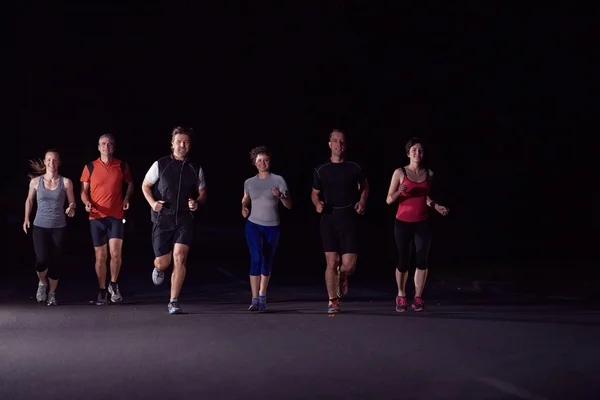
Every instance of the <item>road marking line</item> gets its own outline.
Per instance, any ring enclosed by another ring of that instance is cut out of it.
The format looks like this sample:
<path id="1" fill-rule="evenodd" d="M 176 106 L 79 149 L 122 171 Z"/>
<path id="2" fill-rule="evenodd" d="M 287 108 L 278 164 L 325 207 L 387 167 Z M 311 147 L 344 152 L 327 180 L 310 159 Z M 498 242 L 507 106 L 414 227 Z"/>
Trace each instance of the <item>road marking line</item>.
<path id="1" fill-rule="evenodd" d="M 499 390 L 504 392 L 518 397 L 523 399 L 534 400 L 546 400 L 546 398 L 535 394 L 530 392 L 526 389 L 520 388 L 507 382 L 505 382 L 495 378 L 481 377 L 479 380 Z"/>

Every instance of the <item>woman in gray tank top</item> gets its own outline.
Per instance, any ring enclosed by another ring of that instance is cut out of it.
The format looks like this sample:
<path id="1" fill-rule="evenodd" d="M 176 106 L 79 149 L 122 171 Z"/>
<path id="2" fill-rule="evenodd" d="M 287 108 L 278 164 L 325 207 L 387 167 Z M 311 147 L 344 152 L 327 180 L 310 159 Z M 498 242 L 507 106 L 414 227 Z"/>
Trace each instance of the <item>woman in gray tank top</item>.
<path id="1" fill-rule="evenodd" d="M 250 253 L 251 262 L 250 271 L 250 280 L 252 295 L 249 311 L 266 311 L 266 299 L 268 283 L 271 275 L 272 263 L 278 243 L 280 233 L 278 208 L 280 200 L 286 208 L 291 209 L 292 201 L 285 181 L 282 176 L 270 173 L 270 152 L 265 146 L 253 148 L 250 153 L 250 157 L 253 164 L 258 170 L 258 174 L 244 182 L 244 196 L 242 200 L 242 214 L 246 219 L 245 234 Z"/>
<path id="2" fill-rule="evenodd" d="M 33 224 L 32 236 L 36 259 L 35 266 L 39 280 L 36 298 L 38 302 L 47 302 L 48 307 L 57 305 L 55 293 L 60 275 L 60 257 L 62 250 L 67 223 L 66 216 L 73 217 L 75 213 L 76 204 L 74 200 L 74 194 L 72 181 L 59 175 L 60 157 L 56 151 L 50 150 L 45 153 L 44 160 L 31 160 L 30 164 L 35 173 L 30 174 L 29 192 L 25 204 L 25 213 L 23 229 L 27 235 L 30 225 L 30 218 L 35 198 L 37 202 L 37 210 Z M 65 201 L 67 197 L 69 203 L 65 211 Z"/>

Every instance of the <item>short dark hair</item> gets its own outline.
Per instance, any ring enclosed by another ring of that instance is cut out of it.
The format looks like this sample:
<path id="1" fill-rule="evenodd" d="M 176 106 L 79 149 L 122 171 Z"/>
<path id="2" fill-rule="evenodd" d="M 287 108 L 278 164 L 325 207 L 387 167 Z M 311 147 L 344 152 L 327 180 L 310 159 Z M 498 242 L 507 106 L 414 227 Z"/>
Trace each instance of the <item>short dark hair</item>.
<path id="1" fill-rule="evenodd" d="M 333 129 L 333 130 L 329 135 L 329 139 L 330 141 L 332 137 L 335 133 L 339 133 L 345 136 L 343 137 L 346 138 L 346 133 L 343 131 L 339 129 Z"/>
<path id="2" fill-rule="evenodd" d="M 414 138 L 409 139 L 405 146 L 405 153 L 408 154 L 411 148 L 412 147 L 417 144 L 422 144 L 420 145 L 424 148 L 425 147 L 422 140 L 421 139 L 417 137 L 412 137 Z"/>
<path id="3" fill-rule="evenodd" d="M 270 150 L 265 146 L 261 145 L 254 148 L 249 152 L 250 159 L 253 165 L 255 165 L 256 159 L 257 158 L 259 154 L 265 154 L 270 157 L 271 155 Z"/>
<path id="4" fill-rule="evenodd" d="M 184 134 L 190 137 L 190 139 L 192 138 L 193 134 L 194 131 L 192 127 L 181 126 L 177 126 L 173 128 L 172 133 L 172 138 L 173 138 L 178 134 Z"/>

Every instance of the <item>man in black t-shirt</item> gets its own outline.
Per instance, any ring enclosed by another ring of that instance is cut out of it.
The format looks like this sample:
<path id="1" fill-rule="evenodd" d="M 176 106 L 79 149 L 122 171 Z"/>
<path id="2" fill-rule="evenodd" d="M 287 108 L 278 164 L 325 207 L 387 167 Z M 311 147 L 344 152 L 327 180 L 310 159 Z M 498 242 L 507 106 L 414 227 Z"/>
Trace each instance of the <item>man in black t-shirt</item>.
<path id="1" fill-rule="evenodd" d="M 357 214 L 364 214 L 369 191 L 368 181 L 362 169 L 358 164 L 345 160 L 346 142 L 345 134 L 341 131 L 335 129 L 329 136 L 329 146 L 331 150 L 330 160 L 318 166 L 313 173 L 313 185 L 311 198 L 317 212 L 321 214 L 320 233 L 327 264 L 326 269 L 326 284 L 329 298 L 328 313 L 332 314 L 340 312 L 340 298 L 348 293 L 348 276 L 354 272 L 357 260 L 356 226 Z M 341 254 L 341 266 L 339 262 Z"/>

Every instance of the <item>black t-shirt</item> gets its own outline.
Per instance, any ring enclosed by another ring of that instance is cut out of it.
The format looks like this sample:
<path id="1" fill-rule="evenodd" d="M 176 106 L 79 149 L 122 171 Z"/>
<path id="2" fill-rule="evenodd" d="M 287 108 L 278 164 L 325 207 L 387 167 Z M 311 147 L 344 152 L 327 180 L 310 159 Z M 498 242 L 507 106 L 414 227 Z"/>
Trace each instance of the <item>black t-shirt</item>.
<path id="1" fill-rule="evenodd" d="M 321 198 L 328 206 L 335 207 L 346 207 L 355 204 L 359 199 L 359 183 L 361 186 L 365 183 L 366 176 L 363 170 L 357 163 L 346 161 L 339 163 L 335 163 L 328 161 L 316 167 L 313 173 L 313 188 L 320 191 Z"/>

